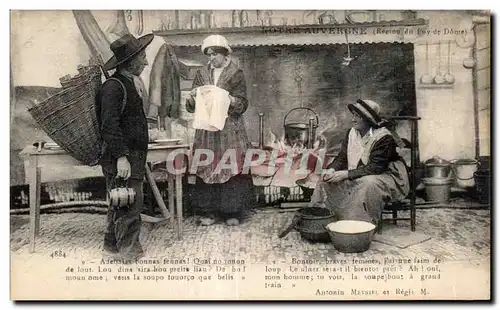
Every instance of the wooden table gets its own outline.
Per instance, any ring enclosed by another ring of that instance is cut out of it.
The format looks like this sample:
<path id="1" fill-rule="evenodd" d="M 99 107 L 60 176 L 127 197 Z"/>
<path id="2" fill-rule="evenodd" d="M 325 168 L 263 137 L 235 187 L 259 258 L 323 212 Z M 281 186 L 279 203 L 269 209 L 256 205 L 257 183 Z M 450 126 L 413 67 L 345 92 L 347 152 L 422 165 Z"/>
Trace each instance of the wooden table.
<path id="1" fill-rule="evenodd" d="M 25 166 L 26 178 L 29 185 L 30 223 L 30 251 L 34 253 L 36 238 L 39 234 L 40 222 L 40 205 L 41 183 L 41 177 L 43 169 L 49 169 L 56 166 L 64 166 L 68 167 L 85 166 L 65 151 L 61 149 L 54 150 L 44 149 L 39 151 L 33 146 L 28 146 L 19 153 L 25 160 Z M 177 172 L 171 171 L 175 173 L 167 173 L 168 191 L 168 204 L 172 226 L 175 230 L 174 205 L 174 184 L 175 186 L 175 204 L 177 208 L 177 235 L 179 240 L 182 239 L 182 202 L 183 197 L 182 190 L 182 172 Z M 187 154 L 189 147 L 186 143 L 181 145 L 157 145 L 148 147 L 147 162 L 163 162 L 172 163 L 174 159 L 176 168 L 183 164 L 182 161 L 185 157 L 175 154 Z M 49 182 L 50 178 L 43 181 Z"/>

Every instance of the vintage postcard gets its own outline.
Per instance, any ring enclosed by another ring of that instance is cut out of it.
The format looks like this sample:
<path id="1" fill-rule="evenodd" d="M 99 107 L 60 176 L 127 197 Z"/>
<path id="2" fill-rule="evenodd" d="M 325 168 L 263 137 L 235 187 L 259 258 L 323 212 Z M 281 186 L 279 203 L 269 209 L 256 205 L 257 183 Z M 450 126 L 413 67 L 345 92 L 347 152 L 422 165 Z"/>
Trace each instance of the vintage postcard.
<path id="1" fill-rule="evenodd" d="M 491 90 L 491 13 L 487 10 L 437 11 L 413 10 L 15 10 L 11 11 L 10 80 L 10 271 L 12 300 L 471 300 L 491 300 L 491 153 L 490 148 Z"/>

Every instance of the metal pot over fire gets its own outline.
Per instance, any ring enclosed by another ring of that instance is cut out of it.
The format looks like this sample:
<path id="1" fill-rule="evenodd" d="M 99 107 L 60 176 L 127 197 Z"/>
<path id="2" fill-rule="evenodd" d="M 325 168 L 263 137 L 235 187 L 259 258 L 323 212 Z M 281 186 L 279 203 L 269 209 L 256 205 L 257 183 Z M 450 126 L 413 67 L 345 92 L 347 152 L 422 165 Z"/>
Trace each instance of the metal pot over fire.
<path id="1" fill-rule="evenodd" d="M 311 148 L 313 144 L 316 137 L 316 131 L 319 125 L 319 119 L 318 115 L 313 109 L 300 107 L 292 109 L 286 114 L 284 119 L 285 141 L 291 146 L 300 144 L 304 147 Z M 310 118 L 308 123 L 303 123 L 297 122 L 291 123 L 287 123 L 287 118 L 290 113 L 298 110 L 307 110 L 314 113 L 315 117 Z"/>

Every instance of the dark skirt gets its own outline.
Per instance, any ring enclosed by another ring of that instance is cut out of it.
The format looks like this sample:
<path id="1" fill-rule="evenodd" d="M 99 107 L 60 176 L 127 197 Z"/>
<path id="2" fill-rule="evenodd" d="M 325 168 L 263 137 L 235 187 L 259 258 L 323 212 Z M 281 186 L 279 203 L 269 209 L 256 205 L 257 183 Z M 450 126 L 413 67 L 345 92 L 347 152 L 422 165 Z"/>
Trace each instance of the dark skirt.
<path id="1" fill-rule="evenodd" d="M 252 179 L 250 174 L 241 174 L 230 178 L 226 183 L 205 184 L 201 178 L 197 177 L 196 184 L 191 186 L 190 200 L 191 204 L 194 208 L 196 214 L 201 215 L 217 215 L 227 218 L 231 217 L 242 218 L 247 210 L 253 209 L 256 205 L 256 196 Z"/>
<path id="2" fill-rule="evenodd" d="M 409 183 L 405 165 L 400 161 L 389 163 L 389 171 L 376 175 L 368 175 L 352 180 L 345 180 L 338 183 L 318 182 L 315 189 L 312 197 L 310 206 L 315 207 L 325 207 L 330 209 L 336 216 L 338 220 L 355 220 L 371 222 L 376 224 L 380 221 L 383 209 L 386 203 L 392 200 L 399 200 L 403 199 L 408 195 L 409 189 Z"/>

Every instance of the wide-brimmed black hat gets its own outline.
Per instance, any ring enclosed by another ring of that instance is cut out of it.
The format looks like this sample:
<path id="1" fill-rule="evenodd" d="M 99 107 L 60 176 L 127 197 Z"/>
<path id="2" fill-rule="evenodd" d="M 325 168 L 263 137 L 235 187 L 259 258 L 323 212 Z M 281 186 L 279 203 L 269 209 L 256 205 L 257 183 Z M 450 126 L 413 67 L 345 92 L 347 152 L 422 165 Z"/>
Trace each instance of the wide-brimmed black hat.
<path id="1" fill-rule="evenodd" d="M 385 122 L 380 115 L 380 105 L 372 100 L 365 100 L 357 99 L 355 104 L 348 104 L 348 107 L 351 112 L 357 114 L 362 117 L 373 125 L 379 126 Z"/>
<path id="2" fill-rule="evenodd" d="M 150 34 L 145 35 L 137 39 L 132 34 L 127 34 L 114 41 L 110 46 L 110 48 L 114 55 L 114 56 L 105 63 L 103 67 L 106 70 L 110 70 L 115 68 L 126 61 L 130 59 L 136 55 L 144 49 L 153 41 L 154 35 Z"/>

